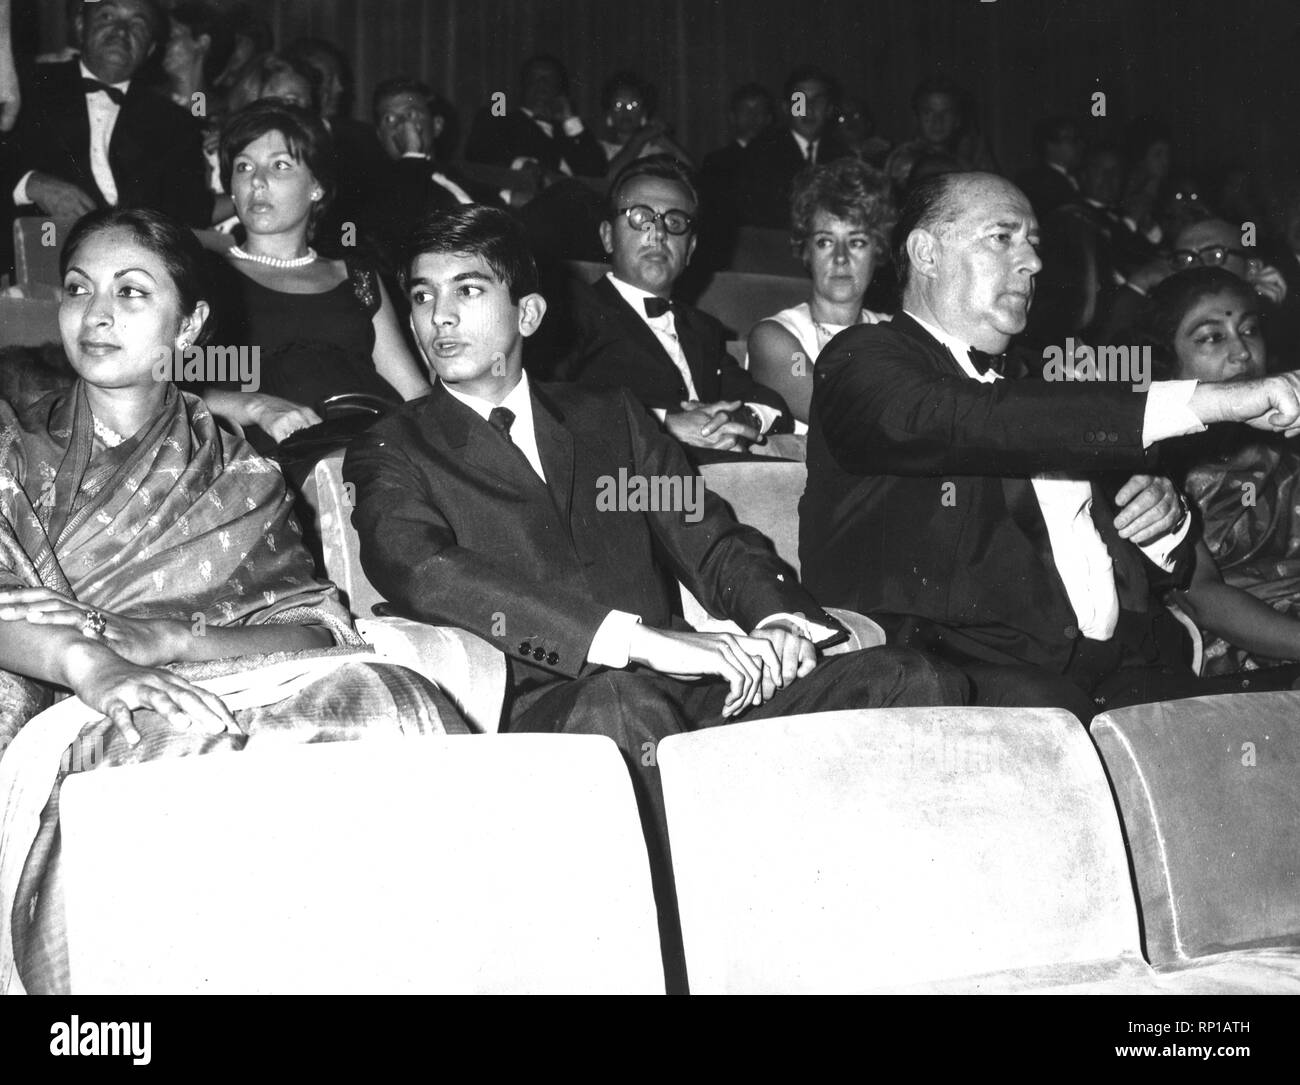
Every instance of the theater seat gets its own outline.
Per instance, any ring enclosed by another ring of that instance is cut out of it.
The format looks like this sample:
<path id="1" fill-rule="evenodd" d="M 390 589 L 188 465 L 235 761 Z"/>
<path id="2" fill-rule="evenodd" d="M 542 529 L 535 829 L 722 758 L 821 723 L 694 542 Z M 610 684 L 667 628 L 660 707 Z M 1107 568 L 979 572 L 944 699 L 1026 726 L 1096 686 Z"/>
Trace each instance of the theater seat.
<path id="1" fill-rule="evenodd" d="M 473 727 L 480 732 L 493 733 L 498 729 L 504 701 L 506 678 L 505 656 L 490 643 L 467 631 L 391 617 L 372 617 L 372 607 L 385 601 L 367 579 L 361 564 L 359 537 L 350 519 L 355 500 L 342 477 L 343 451 L 323 457 L 307 475 L 300 494 L 313 522 L 303 524 L 305 534 L 319 544 L 324 574 L 337 585 L 357 623 L 358 631 L 386 660 L 408 666 L 431 678 L 455 701 Z"/>
<path id="2" fill-rule="evenodd" d="M 15 255 L 15 282 L 20 286 L 29 288 L 36 285 L 62 288 L 62 279 L 59 272 L 59 260 L 66 227 L 59 227 L 45 216 L 19 215 L 13 221 L 13 235 Z"/>
<path id="3" fill-rule="evenodd" d="M 627 768 L 613 743 L 599 736 L 495 735 L 471 741 L 448 736 L 314 745 L 184 759 L 75 774 L 64 782 L 61 799 L 63 884 L 73 993 L 664 993 L 664 980 L 647 856 Z"/>
<path id="4" fill-rule="evenodd" d="M 1119 822 L 1100 759 L 1076 718 L 1058 709 L 934 709 L 835 712 L 762 721 L 668 737 L 657 746 L 691 991 L 696 993 L 985 992 L 1039 991 L 1140 993 L 1300 991 L 1300 977 L 1237 957 L 1161 975 L 1141 957 L 1136 909 Z"/>
<path id="5" fill-rule="evenodd" d="M 1096 717 L 1090 726 L 1117 797 L 1132 858 L 1148 958 L 1159 969 L 1183 969 L 1216 955 L 1250 953 L 1273 960 L 1290 956 L 1290 968 L 1300 971 L 1300 693 L 1282 692 L 1198 698 L 1115 710 Z"/>

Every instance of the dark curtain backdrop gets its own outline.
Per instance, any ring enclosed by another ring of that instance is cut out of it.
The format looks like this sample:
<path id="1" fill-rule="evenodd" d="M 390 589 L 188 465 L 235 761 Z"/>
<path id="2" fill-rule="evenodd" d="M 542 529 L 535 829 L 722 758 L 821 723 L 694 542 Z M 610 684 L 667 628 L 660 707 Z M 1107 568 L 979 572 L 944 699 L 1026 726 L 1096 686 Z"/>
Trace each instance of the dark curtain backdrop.
<path id="1" fill-rule="evenodd" d="M 618 68 L 631 67 L 657 83 L 662 113 L 688 148 L 699 154 L 724 141 L 726 95 L 738 83 L 757 79 L 777 93 L 788 70 L 803 61 L 817 61 L 838 75 L 847 93 L 864 97 L 876 114 L 880 133 L 896 141 L 910 134 L 909 96 L 916 79 L 936 71 L 952 76 L 975 94 L 984 131 L 1003 168 L 1012 172 L 1026 161 L 1033 119 L 1053 111 L 1087 115 L 1093 91 L 1106 93 L 1108 118 L 1087 121 L 1098 133 L 1114 137 L 1123 121 L 1141 112 L 1157 113 L 1173 126 L 1182 163 L 1197 167 L 1227 156 L 1244 158 L 1275 185 L 1295 174 L 1300 94 L 1300 4 L 1292 0 L 712 0 L 260 0 L 258 6 L 282 43 L 304 33 L 333 39 L 353 57 L 357 84 L 356 113 L 365 117 L 373 84 L 387 75 L 405 73 L 425 79 L 458 105 L 464 127 L 496 90 L 515 98 L 519 63 L 534 52 L 552 52 L 565 60 L 573 76 L 575 108 L 596 120 L 601 80 Z M 58 34 L 59 0 L 41 0 L 51 17 L 43 38 Z"/>

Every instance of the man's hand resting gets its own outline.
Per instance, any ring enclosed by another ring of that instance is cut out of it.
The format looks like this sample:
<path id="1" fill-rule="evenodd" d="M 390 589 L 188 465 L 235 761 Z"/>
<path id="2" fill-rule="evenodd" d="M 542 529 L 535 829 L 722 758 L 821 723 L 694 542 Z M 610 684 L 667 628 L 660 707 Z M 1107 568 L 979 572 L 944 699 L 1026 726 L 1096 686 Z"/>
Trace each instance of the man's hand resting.
<path id="1" fill-rule="evenodd" d="M 737 416 L 743 406 L 741 401 L 720 401 L 710 404 L 683 400 L 681 412 L 669 412 L 664 421 L 670 434 L 683 444 L 723 451 L 743 451 L 761 438 L 757 428 Z"/>
<path id="2" fill-rule="evenodd" d="M 789 649 L 784 640 L 790 633 L 781 629 L 765 630 L 748 637 L 725 633 L 717 634 L 658 630 L 638 624 L 634 629 L 629 649 L 629 660 L 646 666 L 657 672 L 684 678 L 719 676 L 728 682 L 730 690 L 723 707 L 723 717 L 732 717 L 755 705 L 761 704 L 786 684 L 786 665 L 778 653 L 778 647 L 783 656 Z M 801 661 L 794 666 L 797 675 Z"/>
<path id="3" fill-rule="evenodd" d="M 1186 511 L 1174 483 L 1162 476 L 1135 475 L 1127 481 L 1117 494 L 1116 501 L 1119 511 L 1113 522 L 1120 536 L 1140 546 L 1152 542 L 1176 528 Z"/>

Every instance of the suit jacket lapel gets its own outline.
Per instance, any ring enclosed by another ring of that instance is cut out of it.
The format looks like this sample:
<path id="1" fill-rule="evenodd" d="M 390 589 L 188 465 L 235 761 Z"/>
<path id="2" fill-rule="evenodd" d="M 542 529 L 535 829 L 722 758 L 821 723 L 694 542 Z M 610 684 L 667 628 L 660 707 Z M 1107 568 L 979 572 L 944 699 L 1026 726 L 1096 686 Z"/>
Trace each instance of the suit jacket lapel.
<path id="1" fill-rule="evenodd" d="M 148 157 L 148 147 L 143 138 L 147 128 L 147 103 L 144 96 L 152 93 L 144 88 L 142 79 L 133 79 L 128 89 L 126 99 L 120 110 L 109 144 L 109 164 L 119 188 L 119 202 L 124 204 L 130 202 L 129 194 L 120 190 L 135 172 L 132 167 Z"/>
<path id="2" fill-rule="evenodd" d="M 552 497 L 567 529 L 570 519 L 574 478 L 574 438 L 565 426 L 563 413 L 535 385 L 531 384 L 535 434 L 540 458 Z"/>
<path id="3" fill-rule="evenodd" d="M 676 365 L 652 329 L 632 308 L 607 278 L 602 276 L 593 287 L 621 322 L 626 333 L 659 365 L 675 380 L 680 380 L 680 375 Z M 679 339 L 681 335 L 679 322 L 675 316 L 675 322 L 679 324 Z"/>
<path id="4" fill-rule="evenodd" d="M 491 474 L 514 489 L 543 486 L 542 482 L 522 455 L 504 446 L 501 438 L 486 421 L 470 408 L 453 397 L 438 382 L 428 408 L 437 416 L 437 427 L 452 448 L 462 448 L 466 464 Z"/>
<path id="5" fill-rule="evenodd" d="M 64 74 L 66 93 L 59 97 L 60 107 L 64 113 L 65 123 L 52 137 L 63 145 L 82 183 L 87 187 L 88 194 L 97 195 L 101 206 L 106 203 L 94 179 L 91 167 L 89 117 L 85 94 L 82 90 L 79 63 L 74 60 L 67 62 Z"/>
<path id="6" fill-rule="evenodd" d="M 705 363 L 703 343 L 689 315 L 680 307 L 674 314 L 674 322 L 679 341 L 694 383 L 697 396 L 701 402 L 712 402 L 718 400 L 720 389 L 716 371 L 709 368 Z"/>
<path id="7" fill-rule="evenodd" d="M 947 347 L 941 343 L 914 319 L 904 312 L 900 312 L 894 317 L 893 326 L 925 347 L 932 362 L 940 369 L 947 374 L 969 379 Z"/>

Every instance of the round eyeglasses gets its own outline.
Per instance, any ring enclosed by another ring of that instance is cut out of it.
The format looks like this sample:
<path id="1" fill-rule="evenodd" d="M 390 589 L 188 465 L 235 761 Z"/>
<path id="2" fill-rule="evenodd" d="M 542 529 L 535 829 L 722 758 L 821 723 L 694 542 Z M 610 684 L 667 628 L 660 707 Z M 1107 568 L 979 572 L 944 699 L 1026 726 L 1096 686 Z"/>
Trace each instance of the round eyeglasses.
<path id="1" fill-rule="evenodd" d="M 1230 256 L 1237 256 L 1248 260 L 1249 254 L 1242 250 L 1226 246 L 1214 245 L 1195 250 L 1176 250 L 1170 254 L 1170 263 L 1177 269 L 1185 269 L 1197 264 L 1205 266 L 1222 266 Z"/>
<path id="2" fill-rule="evenodd" d="M 620 210 L 616 213 L 625 217 L 632 228 L 641 231 L 647 231 L 655 222 L 661 222 L 668 234 L 676 236 L 685 235 L 692 230 L 694 221 L 691 215 L 683 211 L 675 209 L 659 212 L 647 206 L 635 205 Z"/>

